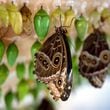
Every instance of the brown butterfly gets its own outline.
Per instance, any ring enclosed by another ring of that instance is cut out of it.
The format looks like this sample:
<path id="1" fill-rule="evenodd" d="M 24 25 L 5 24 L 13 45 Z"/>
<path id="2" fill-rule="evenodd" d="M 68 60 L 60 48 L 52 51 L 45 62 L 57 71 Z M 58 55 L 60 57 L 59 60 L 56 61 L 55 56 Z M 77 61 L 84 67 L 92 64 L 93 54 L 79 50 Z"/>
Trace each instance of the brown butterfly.
<path id="1" fill-rule="evenodd" d="M 93 33 L 92 33 L 85 39 L 82 51 L 79 58 L 79 70 L 82 75 L 87 78 L 92 85 L 99 88 L 103 85 L 106 74 L 108 67 L 108 66 L 110 62 L 110 52 L 106 39 L 106 34 L 102 32 L 98 30 L 100 29 L 95 29 Z"/>
<path id="2" fill-rule="evenodd" d="M 67 31 L 63 26 L 56 28 L 56 32 L 51 36 L 43 43 L 42 47 L 39 51 L 39 52 L 35 54 L 35 74 L 37 75 L 37 79 L 43 82 L 48 85 L 49 90 L 50 88 L 51 94 L 52 94 L 54 99 L 56 100 L 60 99 L 64 101 L 67 100 L 70 94 L 72 86 L 72 66 L 71 55 L 69 45 L 67 41 L 66 35 Z"/>

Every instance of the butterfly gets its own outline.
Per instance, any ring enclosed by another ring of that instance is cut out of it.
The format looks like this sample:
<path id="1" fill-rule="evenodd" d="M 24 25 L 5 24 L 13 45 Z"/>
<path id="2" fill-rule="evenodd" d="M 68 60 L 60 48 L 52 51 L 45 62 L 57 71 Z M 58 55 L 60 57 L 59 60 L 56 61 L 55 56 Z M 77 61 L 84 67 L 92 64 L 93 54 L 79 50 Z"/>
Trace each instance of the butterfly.
<path id="1" fill-rule="evenodd" d="M 43 44 L 39 51 L 35 55 L 35 72 L 33 72 L 37 75 L 37 79 L 43 82 L 47 85 L 50 90 L 54 100 L 58 100 L 60 99 L 64 101 L 66 101 L 69 97 L 71 92 L 72 86 L 72 67 L 71 54 L 69 46 L 66 35 L 67 31 L 63 26 L 60 26 L 55 28 L 55 33 L 46 39 Z"/>
<path id="2" fill-rule="evenodd" d="M 104 82 L 106 75 L 106 73 L 108 69 L 108 67 L 110 63 L 110 52 L 109 47 L 106 40 L 106 36 L 104 32 L 102 32 L 98 29 L 95 29 L 93 33 L 92 33 L 85 39 L 81 54 L 80 53 L 79 60 L 79 70 L 81 74 L 89 80 L 89 81 L 94 87 L 101 88 Z"/>

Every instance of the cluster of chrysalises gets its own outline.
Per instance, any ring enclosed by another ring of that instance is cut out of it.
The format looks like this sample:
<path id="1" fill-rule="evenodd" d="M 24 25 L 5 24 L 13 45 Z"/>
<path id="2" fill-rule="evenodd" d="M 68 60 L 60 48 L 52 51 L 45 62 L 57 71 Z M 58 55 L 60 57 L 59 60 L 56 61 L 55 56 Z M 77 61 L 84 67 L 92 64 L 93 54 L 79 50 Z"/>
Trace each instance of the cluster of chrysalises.
<path id="1" fill-rule="evenodd" d="M 35 55 L 35 72 L 34 72 L 37 76 L 37 80 L 41 81 L 46 84 L 50 90 L 53 97 L 56 100 L 60 99 L 64 101 L 67 100 L 70 94 L 72 86 L 72 67 L 71 54 L 69 46 L 67 39 L 67 30 L 61 25 L 60 27 L 56 27 L 56 30 L 54 34 L 46 39 L 43 44 L 41 48 L 39 50 Z M 88 24 L 86 20 L 83 16 L 82 16 L 75 20 L 75 26 L 78 34 L 78 38 L 84 43 L 82 51 L 79 57 L 79 72 L 90 81 L 91 84 L 96 87 L 102 87 L 110 61 L 110 52 L 109 47 L 106 40 L 106 35 L 98 29 L 94 29 L 94 32 L 91 34 L 85 39 L 87 31 L 88 31 Z M 44 40 L 45 36 L 47 35 L 49 26 L 49 20 L 47 15 L 43 16 L 44 15 L 44 11 L 42 7 L 41 7 L 40 11 L 35 15 L 34 23 L 36 32 L 41 39 L 39 40 Z M 53 20 L 52 18 L 52 23 L 55 24 L 55 20 L 58 21 L 58 16 L 59 17 L 61 18 L 59 20 L 64 21 L 64 15 L 63 15 L 60 7 L 58 7 L 52 14 Z M 66 17 L 66 20 L 67 24 L 71 22 L 74 17 L 73 14 L 68 14 L 72 16 L 67 19 Z M 46 30 L 45 31 L 42 36 L 42 31 L 41 32 L 38 30 L 42 30 L 43 27 L 47 26 Z M 71 7 L 68 12 L 70 13 Z M 44 18 L 48 20 L 46 22 Z M 92 27 L 95 27 L 95 23 L 94 26 Z M 48 24 L 48 25 L 46 25 L 44 24 Z"/>
<path id="2" fill-rule="evenodd" d="M 81 54 L 80 52 L 79 61 L 79 72 L 90 81 L 91 84 L 96 87 L 102 87 L 106 74 L 107 69 L 110 62 L 110 54 L 109 47 L 107 43 L 105 34 L 100 31 L 100 29 L 96 29 L 86 38 L 87 33 L 89 29 L 89 25 L 91 28 L 92 26 L 96 28 L 99 22 L 100 21 L 104 22 L 105 18 L 107 21 L 110 17 L 110 14 L 109 17 L 106 10 L 104 10 L 101 16 L 98 12 L 94 12 L 88 17 L 91 19 L 87 20 L 83 15 L 76 17 L 76 16 L 71 6 L 66 12 L 62 11 L 61 7 L 58 6 L 49 16 L 48 12 L 41 5 L 41 7 L 36 13 L 33 19 L 31 10 L 24 4 L 20 9 L 13 3 L 9 4 L 0 4 L 0 36 L 3 37 L 7 31 L 8 27 L 11 25 L 12 28 L 15 33 L 15 34 L 19 35 L 23 32 L 24 32 L 28 35 L 32 34 L 33 30 L 33 25 L 34 23 L 34 28 L 37 35 L 38 36 L 38 40 L 42 42 L 43 41 L 42 47 L 36 52 L 35 57 L 35 73 L 37 77 L 37 79 L 47 84 L 51 92 L 52 95 L 53 93 L 53 98 L 56 100 L 60 99 L 64 101 L 67 100 L 71 92 L 72 86 L 72 64 L 70 48 L 68 43 L 67 36 L 67 29 L 63 28 L 65 27 L 69 27 L 69 24 L 73 24 L 74 23 L 77 33 L 77 37 L 75 38 L 78 38 L 80 42 L 83 42 L 83 48 Z M 45 38 L 48 34 L 50 25 L 54 25 L 56 30 L 54 34 L 53 34 L 45 40 Z M 97 21 L 93 22 L 93 18 Z M 57 23 L 61 25 L 57 27 Z M 97 16 L 98 20 L 94 18 Z"/>
<path id="3" fill-rule="evenodd" d="M 51 21 L 54 26 L 58 25 L 56 23 L 60 21 L 60 25 L 59 27 L 55 27 L 55 33 L 53 34 L 45 40 L 42 46 L 39 50 L 35 55 L 35 72 L 34 72 L 37 76 L 37 80 L 41 81 L 46 84 L 50 90 L 51 94 L 53 95 L 53 99 L 58 100 L 60 99 L 64 101 L 68 99 L 70 95 L 72 87 L 72 78 L 73 80 L 72 71 L 72 67 L 71 54 L 66 34 L 67 34 L 67 30 L 62 26 L 62 23 L 69 24 L 71 24 L 71 20 L 72 22 L 74 18 L 74 13 L 71 6 L 64 14 L 60 7 L 58 6 L 51 14 Z M 36 14 L 34 18 L 34 22 L 35 30 L 38 36 L 40 41 L 42 41 L 44 40 L 46 35 L 47 35 L 50 23 L 50 18 L 48 14 L 45 11 L 41 5 L 41 8 Z"/>
<path id="4" fill-rule="evenodd" d="M 7 4 L 1 3 L 0 6 L 0 37 L 4 37 L 9 27 L 11 26 L 13 30 L 16 35 L 20 35 L 23 31 L 24 32 L 28 35 L 32 33 L 32 28 L 33 30 L 32 25 L 32 15 L 31 10 L 27 7 L 25 3 L 24 4 L 19 10 L 19 7 L 17 6 L 12 2 L 13 3 L 5 3 Z"/>

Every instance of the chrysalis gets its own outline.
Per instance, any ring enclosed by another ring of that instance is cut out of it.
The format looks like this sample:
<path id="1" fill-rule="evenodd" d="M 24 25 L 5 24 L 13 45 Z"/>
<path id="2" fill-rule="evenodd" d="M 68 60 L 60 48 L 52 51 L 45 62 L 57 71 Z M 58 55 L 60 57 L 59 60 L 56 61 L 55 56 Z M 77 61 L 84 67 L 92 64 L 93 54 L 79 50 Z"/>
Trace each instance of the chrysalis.
<path id="1" fill-rule="evenodd" d="M 26 6 L 26 4 L 25 2 L 23 6 L 20 10 L 22 16 L 23 22 L 23 28 L 24 32 L 28 35 L 31 35 L 33 31 L 32 20 L 32 13 L 30 9 Z"/>

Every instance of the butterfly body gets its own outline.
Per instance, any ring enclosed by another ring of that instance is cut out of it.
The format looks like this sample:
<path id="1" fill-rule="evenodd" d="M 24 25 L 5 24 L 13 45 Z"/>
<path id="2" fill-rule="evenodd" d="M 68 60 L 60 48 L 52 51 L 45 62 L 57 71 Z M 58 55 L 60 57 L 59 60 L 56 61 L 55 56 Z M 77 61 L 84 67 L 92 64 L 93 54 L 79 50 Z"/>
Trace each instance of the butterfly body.
<path id="1" fill-rule="evenodd" d="M 108 66 L 110 62 L 110 51 L 105 37 L 106 37 L 104 33 L 100 32 L 98 29 L 94 31 L 95 32 L 91 34 L 85 39 L 83 47 L 81 54 L 79 58 L 79 69 L 81 74 L 88 79 L 90 83 L 94 86 L 99 88 L 102 87 L 106 74 L 106 72 L 108 68 Z"/>
<path id="2" fill-rule="evenodd" d="M 66 33 L 67 31 L 62 28 L 64 27 L 58 27 L 57 29 L 56 27 L 56 32 L 51 36 L 45 40 L 42 47 L 39 51 L 35 56 L 35 74 L 37 75 L 37 79 L 43 82 L 48 85 L 48 87 L 53 95 L 53 97 L 56 101 L 57 100 L 61 98 L 63 101 L 67 100 L 70 94 L 72 86 L 72 68 L 71 55 L 68 42 L 67 43 Z"/>

